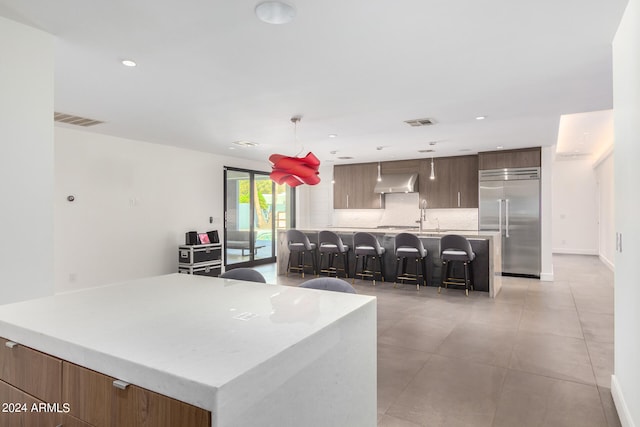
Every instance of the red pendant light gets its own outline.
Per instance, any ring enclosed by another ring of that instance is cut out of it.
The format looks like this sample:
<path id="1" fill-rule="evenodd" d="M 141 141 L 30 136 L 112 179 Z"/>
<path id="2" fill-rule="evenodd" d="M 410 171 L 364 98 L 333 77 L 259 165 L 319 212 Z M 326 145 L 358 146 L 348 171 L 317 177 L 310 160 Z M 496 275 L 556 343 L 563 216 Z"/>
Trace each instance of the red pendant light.
<path id="1" fill-rule="evenodd" d="M 279 184 L 286 184 L 291 187 L 295 187 L 302 184 L 315 185 L 320 182 L 319 171 L 320 161 L 311 151 L 305 157 L 289 156 L 278 154 L 273 154 L 268 158 L 272 165 L 272 171 L 270 175 L 270 179 Z M 295 116 L 290 119 L 294 124 L 294 141 L 297 136 L 297 123 L 301 120 L 301 116 Z"/>

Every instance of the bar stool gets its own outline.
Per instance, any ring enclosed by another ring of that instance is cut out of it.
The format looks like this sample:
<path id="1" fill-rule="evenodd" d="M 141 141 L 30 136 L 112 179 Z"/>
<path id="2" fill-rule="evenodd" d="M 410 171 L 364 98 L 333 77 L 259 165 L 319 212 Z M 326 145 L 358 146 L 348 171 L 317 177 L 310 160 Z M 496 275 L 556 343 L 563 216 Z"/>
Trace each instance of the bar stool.
<path id="1" fill-rule="evenodd" d="M 421 241 L 416 235 L 408 233 L 398 233 L 395 238 L 395 254 L 397 259 L 396 276 L 396 282 L 394 282 L 394 288 L 398 280 L 403 283 L 407 280 L 415 280 L 417 289 L 419 291 L 420 283 L 418 279 L 421 276 L 425 286 L 428 286 L 426 261 L 427 251 Z M 411 274 L 407 272 L 407 260 L 410 258 L 415 259 L 415 274 Z M 421 270 L 421 275 L 419 275 L 419 270 Z"/>
<path id="2" fill-rule="evenodd" d="M 298 230 L 290 229 L 286 233 L 288 243 L 289 255 L 287 265 L 287 277 L 290 270 L 295 270 L 301 273 L 301 277 L 304 277 L 304 269 L 310 265 L 304 265 L 305 259 L 305 254 L 308 253 L 311 255 L 312 267 L 314 275 L 317 274 L 316 259 L 317 247 L 315 243 L 311 243 L 305 234 Z M 297 255 L 297 262 L 296 266 L 291 266 L 291 256 L 294 251 Z"/>
<path id="3" fill-rule="evenodd" d="M 344 280 L 339 278 L 327 277 L 318 277 L 320 278 L 315 278 L 302 283 L 298 286 L 302 288 L 324 290 L 337 292 L 352 293 L 357 293 L 355 289 L 349 283 Z"/>
<path id="4" fill-rule="evenodd" d="M 438 289 L 439 294 L 443 283 L 447 287 L 450 285 L 464 285 L 466 297 L 469 293 L 469 286 L 473 291 L 473 284 L 472 277 L 469 266 L 475 258 L 475 254 L 467 238 L 459 235 L 446 235 L 441 238 L 440 247 L 440 257 L 444 265 L 441 283 Z M 451 277 L 451 262 L 462 262 L 464 267 L 464 278 Z"/>
<path id="5" fill-rule="evenodd" d="M 345 277 L 349 277 L 349 262 L 348 257 L 349 247 L 348 245 L 344 245 L 342 239 L 333 231 L 319 231 L 319 252 L 320 256 L 319 265 L 319 273 L 327 273 L 330 277 L 332 273 L 337 277 L 339 269 L 345 273 Z M 342 268 L 334 267 L 334 259 L 338 257 L 338 254 L 342 256 Z M 328 254 L 327 268 L 323 269 L 323 254 Z"/>
<path id="6" fill-rule="evenodd" d="M 381 247 L 376 237 L 370 233 L 362 232 L 357 232 L 354 236 L 354 243 L 355 263 L 354 276 L 352 282 L 353 285 L 358 275 L 362 280 L 365 277 L 372 277 L 374 287 L 375 285 L 375 274 L 379 273 L 383 282 L 385 274 L 384 267 L 383 256 L 385 252 L 385 248 Z M 377 258 L 379 262 L 379 271 L 370 270 L 368 265 L 371 257 L 374 261 Z M 362 257 L 362 265 L 361 272 L 358 274 L 358 260 L 361 255 Z"/>

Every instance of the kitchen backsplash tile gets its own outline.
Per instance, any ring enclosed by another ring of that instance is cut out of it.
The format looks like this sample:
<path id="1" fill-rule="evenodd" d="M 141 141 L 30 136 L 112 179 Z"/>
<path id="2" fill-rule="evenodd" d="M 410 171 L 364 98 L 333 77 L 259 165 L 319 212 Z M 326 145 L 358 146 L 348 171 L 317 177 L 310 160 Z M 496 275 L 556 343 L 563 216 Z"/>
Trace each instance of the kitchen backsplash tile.
<path id="1" fill-rule="evenodd" d="M 419 197 L 417 193 L 385 194 L 385 209 L 361 209 L 357 210 L 341 209 L 333 210 L 333 227 L 354 227 L 373 228 L 379 226 L 395 225 L 402 226 L 419 226 L 416 222 L 420 218 Z M 438 228 L 452 230 L 477 230 L 478 224 L 478 209 L 427 209 L 427 219 L 424 223 L 424 229 L 433 229 Z"/>

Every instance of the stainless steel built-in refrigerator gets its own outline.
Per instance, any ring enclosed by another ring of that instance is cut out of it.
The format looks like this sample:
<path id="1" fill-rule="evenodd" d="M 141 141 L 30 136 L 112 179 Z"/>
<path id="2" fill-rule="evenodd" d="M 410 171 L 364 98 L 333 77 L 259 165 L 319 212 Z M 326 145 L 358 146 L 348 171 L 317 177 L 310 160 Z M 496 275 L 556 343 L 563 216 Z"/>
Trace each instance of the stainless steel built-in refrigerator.
<path id="1" fill-rule="evenodd" d="M 520 275 L 534 277 L 539 277 L 541 268 L 540 205 L 540 168 L 513 168 L 510 169 L 483 170 L 479 172 L 479 229 L 485 231 L 497 231 L 501 233 L 502 239 L 502 274 Z"/>

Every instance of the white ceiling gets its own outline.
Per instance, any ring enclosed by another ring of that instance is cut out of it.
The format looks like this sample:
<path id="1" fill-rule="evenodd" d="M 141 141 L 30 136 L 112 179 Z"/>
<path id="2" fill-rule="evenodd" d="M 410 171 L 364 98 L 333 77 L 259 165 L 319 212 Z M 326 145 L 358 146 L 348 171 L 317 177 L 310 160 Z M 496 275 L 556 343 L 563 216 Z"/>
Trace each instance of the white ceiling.
<path id="1" fill-rule="evenodd" d="M 613 146 L 614 138 L 613 110 L 605 110 L 585 113 L 578 113 L 561 116 L 556 151 L 557 158 L 568 160 L 587 157 L 591 158 L 595 161 L 611 147 Z"/>
<path id="2" fill-rule="evenodd" d="M 611 43 L 627 0 L 542 0 L 534 1 L 492 0 L 356 0 L 290 1 L 297 9 L 296 19 L 288 25 L 268 25 L 255 18 L 254 9 L 259 0 L 0 0 L 0 15 L 42 29 L 56 36 L 55 110 L 104 121 L 89 131 L 265 161 L 270 153 L 297 154 L 290 116 L 302 114 L 297 140 L 323 160 L 344 163 L 424 157 L 418 150 L 435 147 L 437 157 L 481 151 L 556 144 L 560 116 L 612 108 Z M 403 120 L 426 118 L 435 119 L 435 126 L 410 128 Z M 229 148 L 238 139 L 260 143 L 257 148 Z M 139 63 L 134 69 L 125 67 L 119 62 L 127 57 Z M 353 160 L 335 160 L 339 156 L 352 156 Z M 474 120 L 483 114 L 487 120 Z"/>

